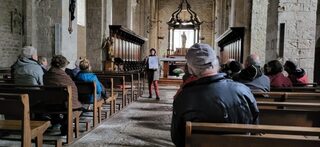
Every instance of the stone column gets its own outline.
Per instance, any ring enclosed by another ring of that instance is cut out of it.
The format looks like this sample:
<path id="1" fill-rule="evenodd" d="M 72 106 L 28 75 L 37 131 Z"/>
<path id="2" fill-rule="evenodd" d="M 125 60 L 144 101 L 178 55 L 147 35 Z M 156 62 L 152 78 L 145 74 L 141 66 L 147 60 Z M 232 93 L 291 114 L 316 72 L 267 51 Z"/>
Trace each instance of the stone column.
<path id="1" fill-rule="evenodd" d="M 112 12 L 113 6 L 112 2 L 113 4 L 112 0 L 106 0 L 105 4 L 106 10 L 105 8 L 106 16 L 105 22 L 106 24 L 105 35 L 106 37 L 110 35 L 109 25 L 110 25 L 114 24 L 112 22 L 113 14 Z"/>
<path id="2" fill-rule="evenodd" d="M 266 46 L 267 25 L 268 9 L 268 0 L 253 0 L 252 9 L 251 36 L 251 49 L 250 53 L 254 53 L 258 55 L 260 58 L 262 66 L 265 62 Z"/>
<path id="3" fill-rule="evenodd" d="M 66 57 L 70 62 L 71 60 L 71 64 L 69 64 L 69 67 L 74 67 L 74 63 L 77 57 L 77 12 L 75 12 L 75 18 L 72 22 L 72 26 L 73 32 L 70 34 L 68 30 L 69 24 L 69 1 L 67 1 L 63 0 L 62 3 L 61 9 L 62 13 L 61 18 L 60 18 L 62 22 L 61 23 L 61 27 L 62 31 L 61 35 L 62 35 L 61 39 L 62 39 L 61 45 L 62 49 L 62 55 Z"/>
<path id="4" fill-rule="evenodd" d="M 87 56 L 88 58 L 91 62 L 92 70 L 102 70 L 102 51 L 101 47 L 102 43 L 102 39 L 105 31 L 103 27 L 104 22 L 103 21 L 103 17 L 104 12 L 103 11 L 104 9 L 103 0 L 87 0 L 86 6 L 87 6 L 86 10 L 87 20 L 87 48 Z"/>
<path id="5" fill-rule="evenodd" d="M 279 56 L 278 51 L 279 53 L 278 46 L 278 12 L 279 0 L 269 0 L 268 10 L 267 25 L 266 44 L 266 62 L 271 61 L 269 60 L 277 59 Z"/>

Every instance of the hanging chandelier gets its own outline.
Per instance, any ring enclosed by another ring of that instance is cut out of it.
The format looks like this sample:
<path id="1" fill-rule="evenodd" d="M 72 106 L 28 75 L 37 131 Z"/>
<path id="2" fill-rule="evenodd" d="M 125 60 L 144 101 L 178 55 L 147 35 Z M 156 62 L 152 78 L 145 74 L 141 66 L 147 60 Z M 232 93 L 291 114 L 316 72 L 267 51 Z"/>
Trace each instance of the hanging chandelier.
<path id="1" fill-rule="evenodd" d="M 192 26 L 194 28 L 199 28 L 200 26 L 203 22 L 200 21 L 196 13 L 192 10 L 191 11 L 191 6 L 188 2 L 188 0 L 181 0 L 181 2 L 178 7 L 178 9 L 171 14 L 171 18 L 170 19 L 167 23 L 170 27 L 177 28 L 179 28 L 188 26 Z M 186 5 L 186 9 L 188 13 L 190 16 L 190 18 L 185 20 L 186 19 L 182 19 L 181 16 L 183 9 L 184 4 Z"/>

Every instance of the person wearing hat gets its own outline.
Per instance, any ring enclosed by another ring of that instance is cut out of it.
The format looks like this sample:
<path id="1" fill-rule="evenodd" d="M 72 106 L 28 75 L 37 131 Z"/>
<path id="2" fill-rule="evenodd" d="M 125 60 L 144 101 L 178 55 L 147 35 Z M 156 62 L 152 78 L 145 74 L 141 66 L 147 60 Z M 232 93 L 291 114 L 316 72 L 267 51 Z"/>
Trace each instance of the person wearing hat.
<path id="1" fill-rule="evenodd" d="M 284 70 L 288 73 L 288 77 L 291 81 L 294 86 L 306 86 L 308 82 L 308 77 L 304 69 L 300 68 L 298 68 L 296 64 L 292 61 L 289 60 L 285 62 L 284 66 Z"/>
<path id="2" fill-rule="evenodd" d="M 238 75 L 233 77 L 233 80 L 237 81 L 244 84 L 250 88 L 252 92 L 253 91 L 266 92 L 270 91 L 270 80 L 262 71 L 260 65 L 260 61 L 259 56 L 255 54 L 248 55 L 245 63 L 245 69 L 241 70 L 241 71 Z"/>
<path id="3" fill-rule="evenodd" d="M 12 77 L 14 80 L 15 84 L 32 85 L 43 85 L 43 75 L 44 73 L 41 66 L 40 65 L 37 61 L 38 60 L 37 51 L 38 50 L 31 46 L 26 46 L 22 48 L 21 53 L 19 57 L 15 63 L 11 66 L 11 73 Z"/>
<path id="4" fill-rule="evenodd" d="M 160 64 L 158 56 L 156 56 L 156 50 L 153 48 L 151 48 L 150 51 L 150 55 L 145 59 L 146 69 L 147 76 L 148 80 L 149 98 L 152 98 L 152 85 L 153 85 L 155 90 L 156 96 L 156 100 L 158 100 L 160 99 L 159 95 L 158 82 L 160 75 Z"/>
<path id="5" fill-rule="evenodd" d="M 185 146 L 185 122 L 188 121 L 226 123 L 232 123 L 255 124 L 257 121 L 259 111 L 257 106 L 256 101 L 249 88 L 243 84 L 234 81 L 230 79 L 226 79 L 224 73 L 219 73 L 219 62 L 213 48 L 206 44 L 195 44 L 187 51 L 186 58 L 189 72 L 198 78 L 197 80 L 187 83 L 177 95 L 173 103 L 173 110 L 171 128 L 171 137 L 174 144 L 179 147 Z"/>
<path id="6" fill-rule="evenodd" d="M 66 67 L 69 63 L 69 62 L 64 56 L 60 55 L 54 55 L 51 61 L 51 67 L 48 72 L 45 73 L 43 79 L 44 77 L 44 85 L 51 86 L 71 86 L 72 90 L 72 105 L 73 111 L 78 111 L 82 110 L 82 105 L 79 101 L 78 98 L 78 91 L 76 86 L 74 82 L 71 78 L 65 71 Z M 67 131 L 67 117 L 65 116 L 62 118 L 58 117 L 61 115 L 54 115 L 56 116 L 52 116 L 52 124 L 57 124 L 58 122 L 61 126 L 60 128 L 61 134 L 62 136 L 66 135 Z M 62 108 L 60 109 L 65 109 L 65 106 L 59 106 L 57 106 Z M 58 109 L 56 108 L 52 108 L 53 109 Z M 48 109 L 52 109 L 50 108 L 48 108 Z"/>

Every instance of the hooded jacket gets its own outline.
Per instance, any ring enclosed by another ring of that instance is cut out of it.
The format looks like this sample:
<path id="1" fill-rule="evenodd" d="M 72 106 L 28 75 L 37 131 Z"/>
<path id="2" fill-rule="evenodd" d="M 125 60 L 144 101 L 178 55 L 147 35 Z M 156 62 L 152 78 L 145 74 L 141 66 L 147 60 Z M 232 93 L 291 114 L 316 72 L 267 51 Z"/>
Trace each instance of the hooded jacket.
<path id="1" fill-rule="evenodd" d="M 43 85 L 43 76 L 44 72 L 43 72 L 42 68 L 38 62 L 32 59 L 30 59 L 23 57 L 24 58 L 19 58 L 11 67 L 15 83 L 15 84 L 32 85 Z"/>
<path id="2" fill-rule="evenodd" d="M 72 108 L 74 109 L 78 109 L 82 107 L 82 104 L 79 102 L 78 97 L 78 93 L 77 88 L 75 84 L 71 78 L 62 70 L 58 68 L 52 67 L 51 67 L 49 71 L 45 73 L 44 78 L 44 83 L 45 85 L 54 86 L 71 86 L 72 90 Z"/>
<path id="3" fill-rule="evenodd" d="M 77 81 L 90 82 L 95 82 L 96 84 L 96 88 L 97 98 L 106 97 L 106 91 L 104 87 L 100 82 L 97 77 L 94 73 L 83 71 L 81 71 L 77 74 L 76 79 Z M 92 102 L 93 104 L 93 95 L 89 95 L 87 96 L 91 104 Z"/>
<path id="4" fill-rule="evenodd" d="M 184 146 L 185 142 L 185 122 L 188 121 L 207 122 L 224 123 L 237 123 L 250 124 L 257 123 L 258 115 L 259 111 L 254 97 L 251 92 L 249 88 L 244 85 L 225 78 L 223 74 L 217 74 L 217 75 L 206 77 L 201 78 L 195 81 L 189 83 L 184 86 L 182 90 L 177 96 L 174 101 L 173 106 L 173 111 L 171 127 L 171 138 L 175 145 L 179 147 Z"/>
<path id="5" fill-rule="evenodd" d="M 247 86 L 252 90 L 250 91 L 259 91 L 266 92 L 270 91 L 270 78 L 263 74 L 259 66 L 256 66 L 252 65 L 242 70 L 238 75 L 233 78 L 234 80 L 244 84 Z"/>
<path id="6" fill-rule="evenodd" d="M 292 85 L 299 86 L 305 86 L 308 82 L 308 77 L 304 69 L 301 68 L 297 68 L 292 74 L 288 74 L 290 75 L 288 76 L 291 81 L 294 84 Z"/>

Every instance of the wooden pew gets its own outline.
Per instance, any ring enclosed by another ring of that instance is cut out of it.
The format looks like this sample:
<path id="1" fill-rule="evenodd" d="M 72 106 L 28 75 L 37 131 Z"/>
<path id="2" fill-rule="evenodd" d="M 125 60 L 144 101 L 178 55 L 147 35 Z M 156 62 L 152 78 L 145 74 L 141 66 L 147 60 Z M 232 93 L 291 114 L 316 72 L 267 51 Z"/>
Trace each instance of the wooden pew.
<path id="1" fill-rule="evenodd" d="M 272 92 L 320 92 L 320 87 L 307 86 L 305 87 L 271 87 L 270 90 Z"/>
<path id="2" fill-rule="evenodd" d="M 129 90 L 130 91 L 126 94 L 131 95 L 131 96 L 129 100 L 129 102 L 132 102 L 134 99 L 135 92 L 137 89 L 137 88 L 134 84 L 134 74 L 129 72 L 95 72 L 95 73 L 98 77 L 101 76 L 105 75 L 106 76 L 124 76 L 125 78 L 125 88 Z"/>
<path id="3" fill-rule="evenodd" d="M 320 139 L 318 138 L 320 134 L 320 128 L 308 127 L 279 126 L 269 125 L 260 125 L 238 124 L 216 123 L 206 123 L 186 122 L 186 147 L 213 147 L 211 146 L 224 147 L 288 147 L 320 147 Z M 254 134 L 264 134 L 262 135 L 245 135 L 249 133 Z M 312 136 L 315 138 L 304 138 L 304 136 Z M 230 133 L 228 134 L 222 134 L 222 132 Z"/>
<path id="4" fill-rule="evenodd" d="M 50 123 L 49 121 L 30 121 L 29 104 L 29 98 L 27 94 L 8 94 L 0 93 L 0 114 L 1 114 L 5 115 L 6 119 L 7 120 L 0 120 L 0 130 L 5 131 L 21 132 L 21 146 L 24 147 L 31 147 L 32 142 L 30 140 L 34 138 L 36 141 L 36 146 L 38 147 L 42 147 L 43 145 L 43 134 L 47 129 L 49 127 Z"/>
<path id="5" fill-rule="evenodd" d="M 99 74 L 101 75 L 97 75 L 97 76 L 99 80 L 105 87 L 109 87 L 110 85 L 108 81 L 108 79 L 112 78 L 113 79 L 113 83 L 114 87 L 113 86 L 113 91 L 117 93 L 121 93 L 121 108 L 119 105 L 119 110 L 127 105 L 128 102 L 127 97 L 128 90 L 125 88 L 125 84 L 126 80 L 125 81 L 125 76 L 118 75 L 120 76 L 114 75 L 109 75 Z"/>
<path id="6" fill-rule="evenodd" d="M 260 124 L 271 125 L 280 125 L 293 126 L 314 127 L 320 127 L 320 103 L 310 103 L 288 102 L 275 102 L 257 101 L 257 104 L 260 112 L 259 115 L 259 122 Z M 281 110 L 277 108 L 282 107 Z"/>
<path id="7" fill-rule="evenodd" d="M 34 86 L 26 85 L 4 84 L 0 84 L 0 93 L 16 93 L 23 94 L 25 93 L 29 95 L 30 113 L 39 114 L 65 114 L 67 117 L 68 126 L 66 143 L 69 144 L 73 141 L 73 120 L 75 120 L 75 137 L 77 138 L 79 134 L 79 123 L 79 119 L 81 112 L 77 110 L 73 112 L 72 105 L 72 91 L 71 86 Z M 62 109 L 56 109 L 60 107 Z M 67 108 L 62 108 L 65 107 Z"/>
<path id="8" fill-rule="evenodd" d="M 269 101 L 290 102 L 320 102 L 320 93 L 310 92 L 253 92 L 253 94 L 257 100 Z"/>
<path id="9" fill-rule="evenodd" d="M 98 100 L 97 99 L 96 85 L 95 82 L 82 82 L 76 81 L 75 83 L 78 89 L 78 93 L 79 101 L 84 104 L 91 104 L 88 98 L 88 95 L 93 95 L 93 127 L 95 127 L 100 123 L 101 123 L 102 118 L 101 117 L 101 108 L 104 103 L 109 103 L 110 105 L 110 110 L 111 114 L 113 114 L 115 110 L 115 97 L 113 92 L 113 88 L 111 90 L 110 96 L 107 98 L 102 98 Z M 113 79 L 111 77 L 110 81 L 111 87 L 113 87 Z"/>

